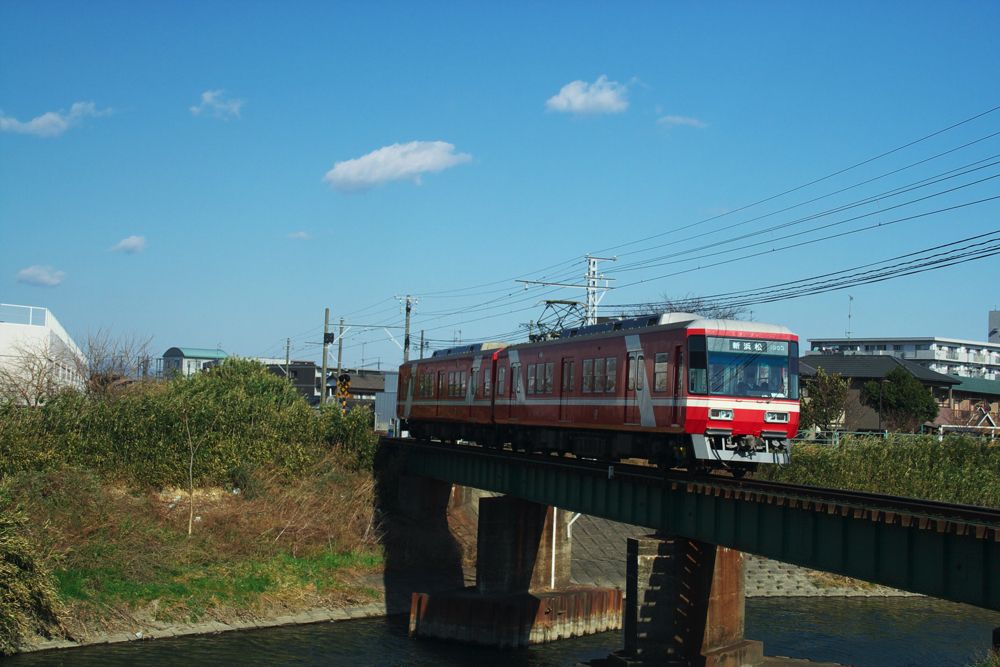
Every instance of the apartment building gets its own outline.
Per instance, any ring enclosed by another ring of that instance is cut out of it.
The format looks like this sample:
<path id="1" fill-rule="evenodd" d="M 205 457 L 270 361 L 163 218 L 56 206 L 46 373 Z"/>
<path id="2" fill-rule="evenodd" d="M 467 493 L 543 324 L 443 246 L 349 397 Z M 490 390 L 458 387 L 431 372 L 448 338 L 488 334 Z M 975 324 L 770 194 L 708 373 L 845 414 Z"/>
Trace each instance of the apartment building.
<path id="1" fill-rule="evenodd" d="M 886 355 L 913 361 L 935 372 L 951 375 L 1000 381 L 1000 343 L 993 343 L 938 337 L 906 337 L 888 338 L 835 338 L 809 339 L 809 354 L 843 354 Z"/>

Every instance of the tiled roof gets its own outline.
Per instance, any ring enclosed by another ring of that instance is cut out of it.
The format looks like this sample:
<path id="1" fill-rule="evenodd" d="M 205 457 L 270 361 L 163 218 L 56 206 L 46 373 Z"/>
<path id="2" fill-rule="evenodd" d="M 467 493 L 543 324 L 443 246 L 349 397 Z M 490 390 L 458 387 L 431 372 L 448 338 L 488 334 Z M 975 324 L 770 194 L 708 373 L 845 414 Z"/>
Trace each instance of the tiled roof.
<path id="1" fill-rule="evenodd" d="M 827 374 L 838 374 L 844 377 L 863 379 L 876 379 L 885 378 L 894 368 L 902 368 L 923 383 L 944 386 L 957 384 L 961 381 L 952 376 L 935 372 L 915 362 L 887 355 L 823 354 L 811 354 L 800 358 L 800 374 L 806 376 L 815 375 L 817 368 L 822 368 Z"/>

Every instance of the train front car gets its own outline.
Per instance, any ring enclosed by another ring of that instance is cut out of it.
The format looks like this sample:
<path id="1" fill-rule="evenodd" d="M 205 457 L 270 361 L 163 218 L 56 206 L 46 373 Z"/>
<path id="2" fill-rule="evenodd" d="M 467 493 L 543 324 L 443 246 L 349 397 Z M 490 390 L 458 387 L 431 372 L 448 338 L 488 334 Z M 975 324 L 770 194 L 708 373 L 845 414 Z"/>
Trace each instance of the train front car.
<path id="1" fill-rule="evenodd" d="M 790 439 L 797 433 L 799 419 L 798 338 L 783 326 L 759 323 L 723 320 L 698 320 L 687 326 L 688 382 L 685 404 L 685 432 L 690 435 L 694 464 L 709 467 L 728 467 L 738 474 L 755 468 L 758 463 L 785 464 L 789 462 Z"/>

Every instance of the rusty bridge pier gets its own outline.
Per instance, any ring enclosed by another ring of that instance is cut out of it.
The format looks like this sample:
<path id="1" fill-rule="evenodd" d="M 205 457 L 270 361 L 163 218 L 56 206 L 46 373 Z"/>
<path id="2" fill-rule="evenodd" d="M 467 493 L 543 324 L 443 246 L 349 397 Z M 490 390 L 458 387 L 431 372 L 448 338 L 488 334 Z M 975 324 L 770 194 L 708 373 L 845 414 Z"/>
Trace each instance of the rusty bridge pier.
<path id="1" fill-rule="evenodd" d="M 629 539 L 627 545 L 626 598 L 624 616 L 624 650 L 610 656 L 606 664 L 627 666 L 662 665 L 719 667 L 759 665 L 764 661 L 762 642 L 744 639 L 744 572 L 742 552 L 691 539 L 652 535 L 637 539 Z"/>
<path id="2" fill-rule="evenodd" d="M 433 593 L 414 592 L 412 596 L 409 631 L 411 636 L 440 638 L 498 647 L 516 647 L 621 628 L 622 594 L 618 589 L 570 585 L 571 550 L 568 529 L 571 512 L 509 496 L 480 498 L 476 564 L 476 585 L 462 590 Z"/>

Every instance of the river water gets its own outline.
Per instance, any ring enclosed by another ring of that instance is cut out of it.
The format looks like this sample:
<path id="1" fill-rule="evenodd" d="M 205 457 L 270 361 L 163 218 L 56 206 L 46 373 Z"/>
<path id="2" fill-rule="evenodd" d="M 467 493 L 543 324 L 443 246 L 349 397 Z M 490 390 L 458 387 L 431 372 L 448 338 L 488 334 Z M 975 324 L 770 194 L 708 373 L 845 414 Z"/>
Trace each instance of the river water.
<path id="1" fill-rule="evenodd" d="M 485 649 L 427 640 L 409 640 L 404 617 L 395 617 L 287 627 L 28 654 L 2 660 L 4 667 L 76 666 L 91 667 L 226 665 L 299 665 L 303 666 L 338 665 L 496 666 L 561 667 L 603 657 L 621 646 L 620 632 L 609 633 L 551 643 L 517 651 Z M 1000 614 L 970 607 L 921 598 L 748 598 L 746 637 L 764 641 L 765 653 L 871 667 L 963 667 L 989 649 L 993 627 L 1000 626 Z"/>

